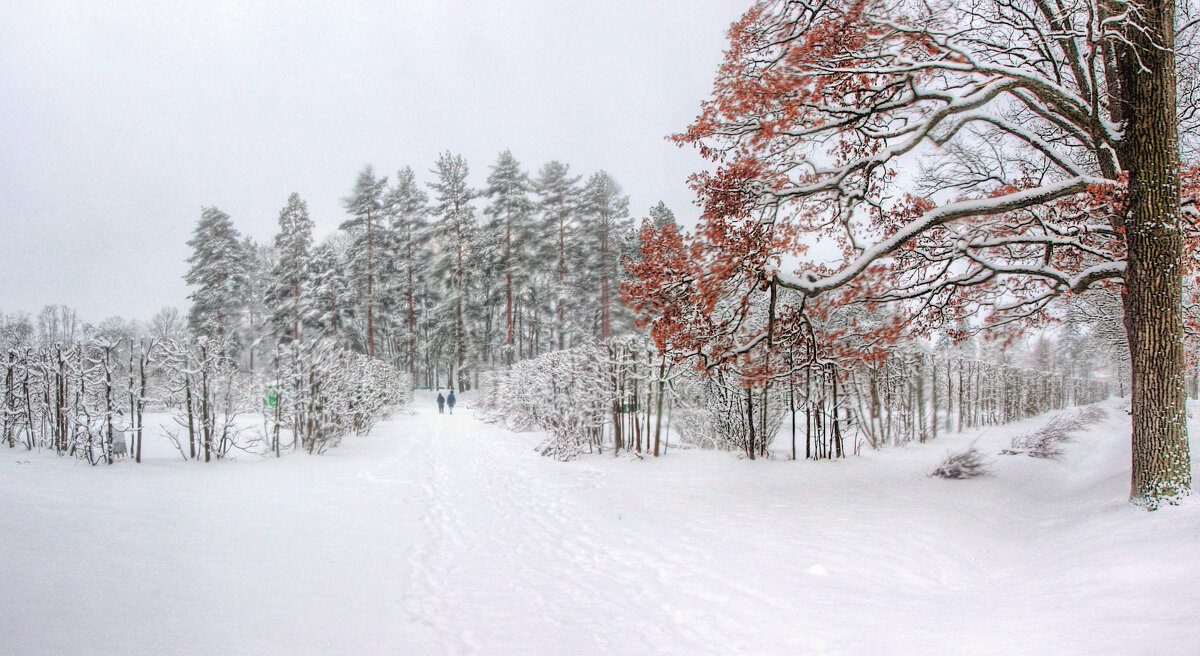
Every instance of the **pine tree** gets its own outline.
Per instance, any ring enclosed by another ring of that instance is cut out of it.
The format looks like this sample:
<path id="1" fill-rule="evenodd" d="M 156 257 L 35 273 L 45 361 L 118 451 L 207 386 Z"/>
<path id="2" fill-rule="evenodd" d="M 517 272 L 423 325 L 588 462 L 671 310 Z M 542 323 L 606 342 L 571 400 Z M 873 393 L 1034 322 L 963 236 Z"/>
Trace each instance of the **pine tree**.
<path id="1" fill-rule="evenodd" d="M 512 364 L 515 339 L 514 306 L 514 295 L 518 287 L 526 283 L 528 276 L 520 268 L 526 261 L 525 253 L 532 238 L 536 237 L 532 220 L 535 206 L 529 196 L 532 186 L 528 175 L 509 150 L 505 150 L 498 158 L 488 178 L 488 195 L 492 201 L 485 211 L 491 218 L 486 230 L 494 247 L 494 257 L 497 273 L 503 276 L 505 349 L 504 356 L 506 364 Z"/>
<path id="2" fill-rule="evenodd" d="M 351 280 L 344 265 L 346 252 L 350 250 L 349 239 L 344 235 L 334 235 L 320 243 L 313 249 L 309 271 L 310 291 L 304 298 L 302 325 L 306 333 L 311 331 L 315 339 L 326 338 L 331 339 L 346 347 L 365 350 L 365 335 L 361 339 L 354 333 L 353 324 L 357 317 L 354 310 L 354 293 Z"/>
<path id="3" fill-rule="evenodd" d="M 256 355 L 263 341 L 267 341 L 273 331 L 271 326 L 272 306 L 271 296 L 274 290 L 274 271 L 277 266 L 278 255 L 274 245 L 259 244 L 247 236 L 241 244 L 245 255 L 245 273 L 246 277 L 241 343 L 245 345 L 248 369 L 254 372 L 256 364 Z"/>
<path id="4" fill-rule="evenodd" d="M 188 244 L 194 251 L 187 261 L 191 265 L 184 280 L 197 289 L 188 296 L 192 301 L 189 317 L 189 326 L 195 334 L 222 338 L 232 333 L 241 310 L 244 289 L 247 282 L 244 259 L 245 255 L 238 232 L 227 214 L 214 207 L 202 208 L 202 215 Z"/>
<path id="5" fill-rule="evenodd" d="M 537 197 L 537 208 L 542 220 L 543 234 L 551 238 L 543 243 L 543 258 L 554 263 L 555 271 L 554 286 L 551 296 L 554 302 L 556 317 L 555 330 L 559 350 L 567 348 L 567 308 L 573 296 L 570 289 L 568 272 L 577 264 L 578 250 L 575 243 L 576 213 L 579 200 L 579 176 L 570 176 L 570 166 L 557 161 L 551 161 L 542 167 L 534 184 Z"/>
<path id="6" fill-rule="evenodd" d="M 501 265 L 503 250 L 502 236 L 494 233 L 485 226 L 477 230 L 470 245 L 467 269 L 471 271 L 470 286 L 470 302 L 464 306 L 464 316 L 468 347 L 468 370 L 476 371 L 489 365 L 494 351 L 501 348 L 503 341 L 502 328 L 498 325 L 503 318 L 504 291 L 503 272 Z"/>
<path id="7" fill-rule="evenodd" d="M 388 191 L 383 200 L 384 213 L 389 219 L 393 241 L 391 262 L 392 282 L 388 289 L 393 297 L 401 299 L 404 313 L 403 322 L 405 329 L 407 370 L 416 377 L 418 314 L 417 296 L 420 288 L 420 275 L 428 259 L 428 252 L 423 245 L 427 235 L 428 196 L 416 183 L 414 173 L 410 167 L 404 167 L 397 173 L 395 185 Z"/>
<path id="8" fill-rule="evenodd" d="M 359 175 L 352 195 L 343 199 L 347 212 L 355 217 L 342 223 L 341 228 L 352 232 L 356 237 L 354 247 L 350 249 L 351 267 L 362 280 L 362 295 L 366 318 L 366 353 L 373 358 L 375 353 L 374 309 L 375 305 L 374 283 L 375 253 L 378 248 L 380 226 L 378 224 L 382 208 L 381 198 L 386 182 L 386 176 L 378 179 L 374 177 L 372 166 L 368 165 Z"/>
<path id="9" fill-rule="evenodd" d="M 269 298 L 273 311 L 271 319 L 276 337 L 283 341 L 299 341 L 302 311 L 310 273 L 313 222 L 309 215 L 307 205 L 296 192 L 289 196 L 286 206 L 279 213 L 279 231 L 275 238 L 275 246 L 278 253 L 278 259 L 272 275 L 274 285 Z"/>
<path id="10" fill-rule="evenodd" d="M 452 155 L 447 151 L 440 155 L 433 171 L 438 180 L 429 184 L 436 194 L 434 213 L 438 218 L 435 229 L 439 250 L 432 264 L 433 275 L 443 284 L 446 291 L 443 308 L 452 314 L 452 361 L 448 381 L 448 386 L 453 386 L 455 370 L 459 374 L 459 389 L 466 389 L 462 371 L 467 353 L 465 317 L 465 305 L 467 301 L 469 281 L 467 271 L 471 245 L 475 236 L 475 216 L 471 201 L 478 193 L 469 187 L 466 180 L 469 170 L 465 159 L 460 155 Z"/>
<path id="11" fill-rule="evenodd" d="M 660 200 L 657 204 L 651 207 L 649 211 L 649 217 L 653 225 L 656 229 L 661 231 L 666 224 L 676 224 L 675 214 L 668 208 L 664 202 Z"/>
<path id="12" fill-rule="evenodd" d="M 584 219 L 581 225 L 582 241 L 587 258 L 584 270 L 586 278 L 598 287 L 599 305 L 597 322 L 599 339 L 604 340 L 612 336 L 613 303 L 614 289 L 624 274 L 622 258 L 632 240 L 632 222 L 628 214 L 629 197 L 622 195 L 621 187 L 603 170 L 590 176 L 581 194 L 580 214 Z"/>

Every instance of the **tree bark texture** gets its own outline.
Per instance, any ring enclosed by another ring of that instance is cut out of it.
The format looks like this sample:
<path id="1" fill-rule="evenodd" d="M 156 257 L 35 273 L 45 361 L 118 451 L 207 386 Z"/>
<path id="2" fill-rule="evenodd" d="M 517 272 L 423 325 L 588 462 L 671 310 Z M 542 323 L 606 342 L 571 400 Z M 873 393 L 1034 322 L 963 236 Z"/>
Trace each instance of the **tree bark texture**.
<path id="1" fill-rule="evenodd" d="M 1119 156 L 1129 176 L 1129 193 L 1124 221 L 1128 254 L 1124 294 L 1125 326 L 1129 340 L 1132 370 L 1132 463 L 1131 502 L 1153 509 L 1163 502 L 1174 502 L 1190 492 L 1192 480 L 1186 423 L 1182 310 L 1182 252 L 1180 162 L 1176 109 L 1175 51 L 1159 44 L 1174 44 L 1174 4 L 1169 0 L 1150 0 L 1142 5 L 1142 15 L 1133 21 L 1142 25 L 1127 28 L 1128 45 L 1118 49 L 1117 62 L 1124 105 L 1125 135 Z"/>

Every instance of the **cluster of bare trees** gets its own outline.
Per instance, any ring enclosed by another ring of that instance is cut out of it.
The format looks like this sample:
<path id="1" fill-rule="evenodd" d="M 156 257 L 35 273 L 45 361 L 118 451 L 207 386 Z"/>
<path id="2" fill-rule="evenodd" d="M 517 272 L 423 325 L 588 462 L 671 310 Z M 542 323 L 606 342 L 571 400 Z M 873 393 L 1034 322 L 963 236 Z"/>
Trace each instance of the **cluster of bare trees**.
<path id="1" fill-rule="evenodd" d="M 40 448 L 53 449 L 57 454 L 76 456 L 93 464 L 112 461 L 114 454 L 124 454 L 127 450 L 124 434 L 132 436 L 134 456 L 140 459 L 141 418 L 145 403 L 145 345 L 134 342 L 122 350 L 118 343 L 102 336 L 94 336 L 80 343 L 70 344 L 57 343 L 44 347 L 19 347 L 9 349 L 0 366 L 3 404 L 0 408 L 0 436 L 11 449 L 21 444 L 28 449 Z M 129 364 L 124 366 L 123 357 L 127 357 Z"/>
<path id="2" fill-rule="evenodd" d="M 270 448 L 278 456 L 281 449 L 281 428 L 292 434 L 292 449 L 303 449 L 310 453 L 321 453 L 340 442 L 348 434 L 364 435 L 370 431 L 388 407 L 405 408 L 412 404 L 412 374 L 399 372 L 390 363 L 341 348 L 330 339 L 301 344 L 297 342 L 279 346 L 276 351 L 276 375 L 268 394 L 274 394 L 274 405 L 269 414 L 271 428 Z"/>
<path id="3" fill-rule="evenodd" d="M 539 449 L 543 454 L 561 459 L 571 459 L 582 453 L 625 450 L 638 454 L 660 455 L 668 426 L 664 426 L 664 414 L 674 404 L 666 398 L 673 394 L 671 383 L 675 370 L 668 361 L 657 354 L 642 337 L 625 337 L 553 352 L 518 362 L 506 369 L 489 372 L 482 376 L 477 416 L 515 430 L 543 430 L 550 434 Z"/>
<path id="4" fill-rule="evenodd" d="M 1043 371 L 990 359 L 981 355 L 915 349 L 848 365 L 819 360 L 804 368 L 802 374 L 765 386 L 754 386 L 728 369 L 716 369 L 703 379 L 691 371 L 670 380 L 672 394 L 667 397 L 678 406 L 681 441 L 704 447 L 739 451 L 749 458 L 768 456 L 776 438 L 790 438 L 790 458 L 824 459 L 842 457 L 864 445 L 880 448 L 936 438 L 940 430 L 948 433 L 1016 421 L 1073 405 L 1093 403 L 1108 397 L 1112 390 L 1111 381 L 1074 376 L 1063 371 Z"/>
<path id="5" fill-rule="evenodd" d="M 256 411 L 261 405 L 258 386 L 250 375 L 239 370 L 233 359 L 230 340 L 213 340 L 201 337 L 194 340 L 186 338 L 168 339 L 159 342 L 160 347 L 152 361 L 159 373 L 154 390 L 158 393 L 152 398 L 169 410 L 179 430 L 167 431 L 184 456 L 192 460 L 202 459 L 206 462 L 226 457 L 234 447 L 248 448 L 253 439 L 246 439 L 247 423 L 243 416 Z"/>
<path id="6" fill-rule="evenodd" d="M 231 338 L 191 337 L 165 321 L 140 335 L 117 322 L 83 327 L 73 341 L 44 342 L 31 330 L 7 330 L 17 324 L 6 321 L 0 363 L 0 440 L 11 448 L 44 449 L 97 464 L 125 455 L 141 463 L 145 435 L 161 433 L 174 442 L 183 458 L 208 462 L 225 458 L 235 449 L 280 454 L 282 429 L 292 436 L 289 447 L 319 453 L 336 444 L 345 434 L 366 434 L 387 408 L 411 404 L 411 376 L 396 371 L 390 364 L 355 353 L 330 342 L 281 346 L 273 378 L 239 369 Z M 157 425 L 146 425 L 147 412 L 166 413 L 171 417 Z M 72 331 L 41 335 L 74 338 L 78 331 Z"/>
<path id="7" fill-rule="evenodd" d="M 709 377 L 695 380 L 693 385 L 684 387 L 679 397 L 680 405 L 686 410 L 680 425 L 682 442 L 705 447 L 736 451 L 751 459 L 768 456 L 770 448 L 782 425 L 786 400 L 779 386 L 756 388 L 747 385 L 734 371 L 727 369 L 716 369 Z"/>
<path id="8" fill-rule="evenodd" d="M 627 337 L 543 355 L 485 375 L 481 389 L 480 416 L 515 430 L 541 430 L 550 433 L 540 452 L 562 459 L 606 450 L 659 456 L 668 444 L 733 451 L 751 459 L 789 451 L 772 449 L 778 437 L 790 438 L 790 458 L 824 459 L 842 457 L 864 445 L 879 448 L 932 439 L 940 434 L 1017 421 L 1053 410 L 1101 401 L 1113 391 L 1112 380 L 1078 376 L 1064 370 L 1041 370 L 1005 361 L 976 349 L 916 348 L 848 366 L 820 360 L 805 367 L 802 374 L 764 387 L 725 367 L 703 372 L 658 353 L 646 339 Z"/>
<path id="9" fill-rule="evenodd" d="M 937 436 L 940 429 L 948 433 L 984 426 L 1004 424 L 1076 405 L 1091 404 L 1107 398 L 1113 390 L 1111 382 L 1099 379 L 1073 377 L 1061 372 L 1042 371 L 965 355 L 941 355 L 933 353 L 914 352 L 863 365 L 848 375 L 847 384 L 852 388 L 846 398 L 854 404 L 852 411 L 858 425 L 858 433 L 873 447 L 901 444 L 914 441 L 924 442 Z"/>

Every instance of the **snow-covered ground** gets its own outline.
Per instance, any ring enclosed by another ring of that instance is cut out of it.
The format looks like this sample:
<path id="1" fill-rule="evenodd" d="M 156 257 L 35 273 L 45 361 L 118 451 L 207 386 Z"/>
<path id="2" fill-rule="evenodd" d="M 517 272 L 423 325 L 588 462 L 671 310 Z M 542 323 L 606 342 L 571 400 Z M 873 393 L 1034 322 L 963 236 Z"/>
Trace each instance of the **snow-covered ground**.
<path id="1" fill-rule="evenodd" d="M 600 456 L 563 464 L 533 454 L 539 435 L 515 434 L 474 421 L 468 410 L 439 416 L 422 394 L 423 413 L 385 421 L 367 438 L 351 438 L 325 456 L 266 459 L 244 455 L 236 462 L 185 464 L 163 439 L 145 463 L 92 467 L 48 455 L 0 449 L 0 652 L 18 654 L 916 654 L 1184 654 L 1200 650 L 1200 502 L 1147 514 L 1127 506 L 1128 418 L 1110 402 L 1110 419 L 1070 444 L 1065 462 L 998 456 L 991 478 L 955 482 L 925 477 L 947 451 L 972 442 L 994 455 L 1012 434 L 1039 426 L 1042 419 L 835 462 L 740 461 L 726 453 L 674 451 L 656 462 Z"/>

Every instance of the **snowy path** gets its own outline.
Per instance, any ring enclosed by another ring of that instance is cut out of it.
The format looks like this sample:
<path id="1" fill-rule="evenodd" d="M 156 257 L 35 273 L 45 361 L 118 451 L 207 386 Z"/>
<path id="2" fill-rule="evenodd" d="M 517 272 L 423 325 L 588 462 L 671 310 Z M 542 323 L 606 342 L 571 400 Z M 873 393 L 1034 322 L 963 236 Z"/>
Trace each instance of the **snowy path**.
<path id="1" fill-rule="evenodd" d="M 165 459 L 86 470 L 54 456 L 0 451 L 0 653 L 389 654 L 569 654 L 1186 653 L 1200 642 L 1200 503 L 1148 515 L 1123 505 L 1127 420 L 1119 415 L 1075 445 L 1065 464 L 1005 457 L 991 479 L 956 483 L 923 477 L 948 447 L 977 437 L 989 448 L 1011 432 L 996 430 L 836 463 L 742 462 L 720 453 L 675 453 L 655 463 L 601 457 L 560 464 L 533 454 L 538 436 L 514 434 L 476 421 L 463 409 L 455 416 L 427 412 L 383 422 L 369 438 L 352 438 L 328 455 L 199 465 Z"/>

